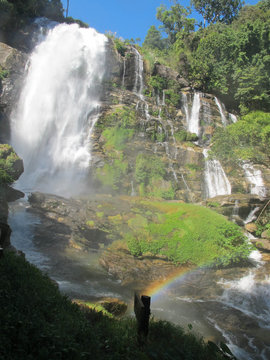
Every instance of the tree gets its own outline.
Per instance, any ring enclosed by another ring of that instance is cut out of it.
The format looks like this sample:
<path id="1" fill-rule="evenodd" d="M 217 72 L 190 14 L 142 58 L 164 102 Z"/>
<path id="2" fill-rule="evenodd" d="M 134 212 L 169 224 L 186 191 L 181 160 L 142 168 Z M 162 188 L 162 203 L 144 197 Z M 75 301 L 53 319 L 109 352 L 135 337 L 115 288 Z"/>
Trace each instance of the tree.
<path id="1" fill-rule="evenodd" d="M 160 30 L 159 32 L 153 24 L 149 29 L 145 38 L 143 45 L 144 46 L 151 48 L 157 48 L 161 50 L 164 48 L 164 44 L 162 40 Z"/>
<path id="2" fill-rule="evenodd" d="M 175 5 L 171 6 L 169 11 L 163 4 L 158 8 L 156 16 L 158 20 L 159 20 L 164 24 L 160 27 L 167 33 L 170 43 L 173 44 L 176 39 L 176 34 L 181 31 L 188 33 L 194 30 L 195 19 L 187 19 L 187 17 L 191 12 L 190 8 L 185 8 L 176 2 Z"/>
<path id="3" fill-rule="evenodd" d="M 231 22 L 236 15 L 237 15 L 243 4 L 243 0 L 191 0 L 191 3 L 195 8 L 203 17 L 205 22 L 212 23 L 219 21 L 221 21 L 227 24 Z"/>

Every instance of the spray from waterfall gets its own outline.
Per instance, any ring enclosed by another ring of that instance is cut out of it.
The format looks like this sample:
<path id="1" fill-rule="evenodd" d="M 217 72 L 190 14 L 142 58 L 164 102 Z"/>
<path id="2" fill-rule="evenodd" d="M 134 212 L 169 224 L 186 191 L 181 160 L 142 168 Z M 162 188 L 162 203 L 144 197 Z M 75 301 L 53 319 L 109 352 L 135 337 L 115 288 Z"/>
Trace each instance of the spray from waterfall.
<path id="1" fill-rule="evenodd" d="M 12 116 L 12 145 L 24 160 L 25 170 L 19 184 L 23 190 L 37 190 L 64 195 L 69 195 L 75 192 L 80 192 L 83 181 L 86 176 L 91 159 L 91 138 L 94 127 L 99 115 L 99 96 L 104 69 L 105 50 L 106 36 L 97 33 L 94 29 L 79 28 L 76 24 L 71 25 L 61 24 L 50 30 L 44 40 L 34 50 L 30 59 L 30 64 L 18 105 Z"/>

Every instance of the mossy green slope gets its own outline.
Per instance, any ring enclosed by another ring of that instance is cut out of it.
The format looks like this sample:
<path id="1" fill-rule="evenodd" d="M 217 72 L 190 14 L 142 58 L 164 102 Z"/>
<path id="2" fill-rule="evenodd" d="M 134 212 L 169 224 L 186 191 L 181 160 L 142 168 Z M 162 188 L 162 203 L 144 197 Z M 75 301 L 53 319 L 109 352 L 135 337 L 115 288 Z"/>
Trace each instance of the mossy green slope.
<path id="1" fill-rule="evenodd" d="M 246 259 L 251 251 L 251 247 L 248 243 L 241 229 L 235 224 L 229 221 L 223 216 L 207 208 L 197 205 L 183 203 L 142 201 L 140 204 L 152 210 L 151 220 L 145 217 L 144 221 L 139 221 L 138 227 L 134 226 L 134 221 L 129 223 L 129 230 L 124 236 L 130 251 L 133 255 L 138 256 L 148 253 L 155 255 L 163 255 L 173 262 L 180 264 L 190 264 L 198 266 L 215 264 L 225 266 Z"/>

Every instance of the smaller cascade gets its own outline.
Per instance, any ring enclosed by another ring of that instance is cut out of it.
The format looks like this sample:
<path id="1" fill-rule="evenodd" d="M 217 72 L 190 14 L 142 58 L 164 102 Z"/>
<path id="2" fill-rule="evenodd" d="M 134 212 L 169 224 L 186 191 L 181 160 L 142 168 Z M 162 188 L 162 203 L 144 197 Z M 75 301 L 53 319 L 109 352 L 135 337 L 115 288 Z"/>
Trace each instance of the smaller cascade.
<path id="1" fill-rule="evenodd" d="M 236 123 L 238 121 L 237 116 L 231 113 L 229 113 L 229 117 L 232 123 Z"/>
<path id="2" fill-rule="evenodd" d="M 123 90 L 124 89 L 125 83 L 126 66 L 126 60 L 124 57 L 123 62 L 123 71 L 122 80 L 121 84 Z"/>
<path id="3" fill-rule="evenodd" d="M 165 90 L 163 90 L 162 93 L 162 106 L 165 106 Z"/>
<path id="4" fill-rule="evenodd" d="M 134 183 L 132 179 L 131 184 L 131 195 L 132 197 L 136 196 L 136 193 L 134 189 Z"/>
<path id="5" fill-rule="evenodd" d="M 143 59 L 141 55 L 138 50 L 134 47 L 132 48 L 135 54 L 135 81 L 133 89 L 133 92 L 137 94 L 139 98 L 143 101 L 144 100 L 143 91 Z"/>
<path id="6" fill-rule="evenodd" d="M 227 195 L 231 194 L 231 186 L 229 181 L 219 161 L 215 159 L 213 160 L 207 160 L 208 154 L 208 150 L 204 148 L 203 153 L 203 154 L 205 158 L 205 174 L 206 194 L 206 198 L 210 198 L 214 197 L 218 195 Z"/>
<path id="7" fill-rule="evenodd" d="M 235 200 L 235 203 L 232 214 L 234 216 L 238 216 L 239 214 L 239 200 Z"/>
<path id="8" fill-rule="evenodd" d="M 219 110 L 220 115 L 221 117 L 222 123 L 224 126 L 225 128 L 228 125 L 226 116 L 225 115 L 224 110 L 224 106 L 217 98 L 216 96 L 215 98 L 215 102 Z"/>
<path id="9" fill-rule="evenodd" d="M 187 125 L 190 117 L 189 113 L 188 100 L 187 94 L 183 92 L 182 94 L 183 106 L 186 119 Z"/>
<path id="10" fill-rule="evenodd" d="M 250 163 L 245 162 L 242 166 L 245 173 L 245 176 L 248 182 L 249 182 L 251 186 L 250 191 L 251 194 L 257 195 L 261 197 L 266 197 L 266 187 L 265 189 L 264 183 L 261 172 L 259 169 L 255 169 L 251 163 Z"/>
<path id="11" fill-rule="evenodd" d="M 190 118 L 189 116 L 187 118 L 187 123 L 188 131 L 197 135 L 199 135 L 199 114 L 201 105 L 201 101 L 200 100 L 201 94 L 198 92 L 194 94 L 193 102 L 191 112 Z M 184 105 L 184 110 L 185 108 L 186 115 L 188 115 L 188 111 L 187 106 Z"/>
<path id="12" fill-rule="evenodd" d="M 260 208 L 261 207 L 255 207 L 255 208 L 251 210 L 247 217 L 244 221 L 244 224 L 247 224 L 251 222 L 257 218 L 255 214 L 257 213 Z"/>

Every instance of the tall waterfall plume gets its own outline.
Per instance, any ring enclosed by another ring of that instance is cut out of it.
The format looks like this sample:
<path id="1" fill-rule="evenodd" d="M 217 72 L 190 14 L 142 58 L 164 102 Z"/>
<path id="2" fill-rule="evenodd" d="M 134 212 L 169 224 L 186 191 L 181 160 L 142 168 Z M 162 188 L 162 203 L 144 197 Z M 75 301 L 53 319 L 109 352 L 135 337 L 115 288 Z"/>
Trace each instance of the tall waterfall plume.
<path id="1" fill-rule="evenodd" d="M 200 111 L 201 103 L 200 99 L 201 95 L 199 92 L 195 92 L 197 93 L 194 93 L 193 101 L 192 105 L 191 112 L 189 111 L 187 95 L 184 93 L 182 94 L 184 103 L 183 105 L 187 123 L 187 130 L 192 133 L 194 133 L 199 136 L 199 115 Z"/>
<path id="2" fill-rule="evenodd" d="M 25 190 L 37 190 L 65 195 L 80 191 L 91 160 L 91 137 L 95 123 L 98 119 L 99 107 L 99 97 L 104 70 L 106 37 L 92 29 L 79 28 L 76 24 L 71 25 L 61 24 L 50 30 L 44 40 L 36 46 L 31 56 L 27 74 L 24 85 L 16 111 L 12 114 L 12 130 L 11 141 L 13 146 L 24 160 L 25 172 L 20 180 L 20 187 Z"/>

